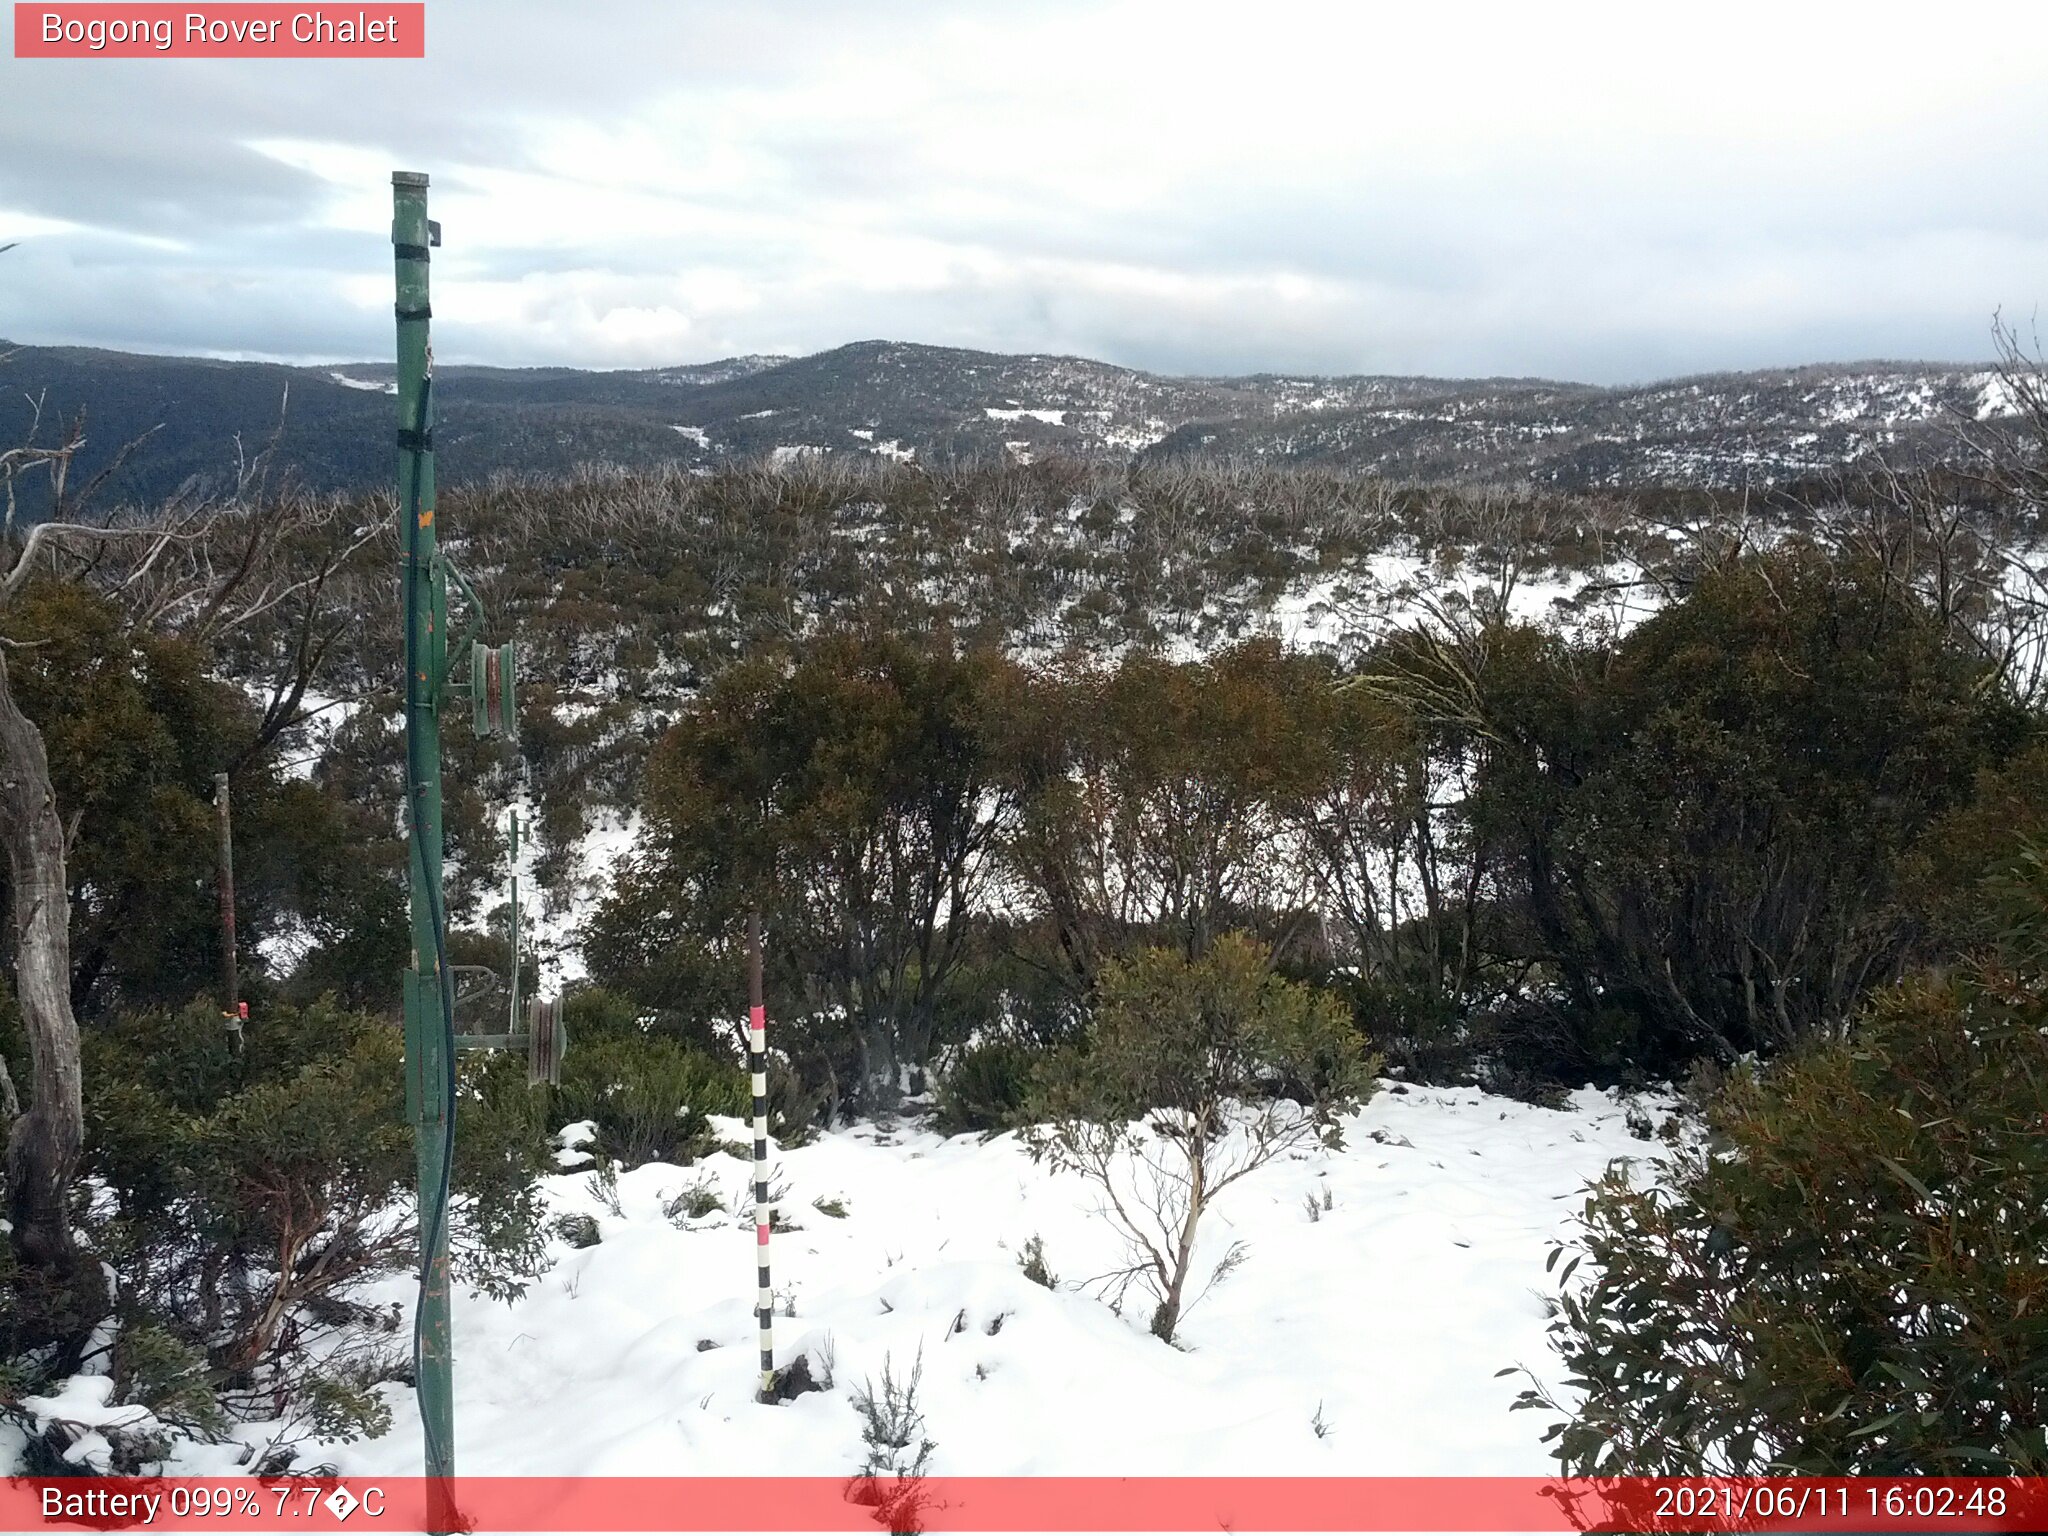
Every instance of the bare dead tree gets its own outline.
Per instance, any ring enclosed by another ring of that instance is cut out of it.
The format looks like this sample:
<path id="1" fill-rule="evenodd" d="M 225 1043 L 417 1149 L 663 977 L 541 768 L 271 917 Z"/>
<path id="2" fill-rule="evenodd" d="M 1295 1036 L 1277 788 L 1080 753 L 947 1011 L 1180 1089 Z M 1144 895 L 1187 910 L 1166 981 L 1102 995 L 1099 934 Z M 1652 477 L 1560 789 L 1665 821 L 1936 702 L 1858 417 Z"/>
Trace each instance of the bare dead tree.
<path id="1" fill-rule="evenodd" d="M 1993 321 L 1994 361 L 1981 408 L 1975 417 L 1958 417 L 1952 424 L 1961 460 L 1975 467 L 1978 479 L 1994 494 L 2008 499 L 2036 525 L 2048 511 L 2048 353 L 2037 330 L 2023 336 L 2019 328 L 1999 315 Z"/>

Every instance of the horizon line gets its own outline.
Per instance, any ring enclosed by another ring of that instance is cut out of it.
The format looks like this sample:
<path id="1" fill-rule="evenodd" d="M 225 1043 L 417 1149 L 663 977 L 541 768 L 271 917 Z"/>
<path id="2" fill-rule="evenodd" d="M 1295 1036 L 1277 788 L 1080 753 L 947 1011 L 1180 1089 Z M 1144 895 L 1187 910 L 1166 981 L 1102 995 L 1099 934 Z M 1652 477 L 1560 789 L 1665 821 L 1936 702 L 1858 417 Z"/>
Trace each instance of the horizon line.
<path id="1" fill-rule="evenodd" d="M 1865 369 L 1998 372 L 2004 365 L 1996 358 L 1970 360 L 1872 356 L 1708 369 L 1642 377 L 1609 384 L 1544 374 L 1520 373 L 1456 374 L 1375 371 L 1329 372 L 1262 367 L 1240 372 L 1164 372 L 1079 353 L 1037 349 L 1009 352 L 944 343 L 865 337 L 806 352 L 738 352 L 698 361 L 677 361 L 641 366 L 598 366 L 563 363 L 506 363 L 437 359 L 441 367 L 513 373 L 552 371 L 596 376 L 658 373 L 709 368 L 723 364 L 768 359 L 769 369 L 863 347 L 896 347 L 929 352 L 950 352 L 1015 361 L 1079 362 L 1169 382 L 1209 382 L 1263 379 L 1315 381 L 1382 380 L 1452 384 L 1533 384 L 1612 393 L 1701 380 L 1763 374 Z M 0 364 L 14 351 L 26 349 L 85 352 L 168 361 L 249 365 L 301 370 L 396 367 L 392 360 L 237 351 L 175 351 L 142 345 L 110 346 L 71 342 L 34 342 L 0 336 Z"/>

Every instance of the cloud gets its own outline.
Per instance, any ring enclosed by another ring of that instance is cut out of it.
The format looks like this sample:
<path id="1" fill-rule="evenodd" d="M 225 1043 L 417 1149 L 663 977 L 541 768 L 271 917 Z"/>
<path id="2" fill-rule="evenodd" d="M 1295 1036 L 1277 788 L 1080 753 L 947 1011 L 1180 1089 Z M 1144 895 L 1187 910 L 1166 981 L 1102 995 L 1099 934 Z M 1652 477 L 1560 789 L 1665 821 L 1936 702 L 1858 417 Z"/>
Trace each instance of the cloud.
<path id="1" fill-rule="evenodd" d="M 16 339 L 310 359 L 382 356 L 389 338 L 388 170 L 429 169 L 448 242 L 436 264 L 437 353 L 450 361 L 644 366 L 885 336 L 1007 350 L 1077 352 L 1164 371 L 1534 373 L 1604 380 L 1849 356 L 1984 356 L 1991 313 L 2030 314 L 2048 271 L 2048 204 L 2027 194 L 2048 179 L 2048 84 L 2032 65 L 2048 42 L 2048 13 L 1959 4 L 1941 12 L 1725 4 L 1717 7 L 1268 4 L 1045 3 L 969 9 L 926 0 L 751 6 L 635 0 L 575 9 L 529 0 L 434 0 L 426 62 L 0 61 L 0 240 L 22 240 L 0 271 L 0 333 Z"/>

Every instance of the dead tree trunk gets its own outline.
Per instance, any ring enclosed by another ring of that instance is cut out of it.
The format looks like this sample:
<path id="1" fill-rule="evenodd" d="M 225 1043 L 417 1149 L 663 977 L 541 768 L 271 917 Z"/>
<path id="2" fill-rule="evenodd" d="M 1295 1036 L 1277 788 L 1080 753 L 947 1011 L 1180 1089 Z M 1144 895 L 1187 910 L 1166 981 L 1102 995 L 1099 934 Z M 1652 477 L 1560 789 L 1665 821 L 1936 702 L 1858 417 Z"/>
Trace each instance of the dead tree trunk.
<path id="1" fill-rule="evenodd" d="M 107 1306 L 100 1269 L 75 1245 L 67 1201 L 84 1143 L 79 1031 L 70 1001 L 69 910 L 64 838 L 41 732 L 13 700 L 4 655 L 0 655 L 0 843 L 4 843 L 11 885 L 16 946 L 15 983 L 31 1059 L 26 1108 L 14 1117 L 7 1141 L 5 1208 L 12 1224 L 11 1243 L 22 1270 L 22 1323 L 73 1363 Z"/>

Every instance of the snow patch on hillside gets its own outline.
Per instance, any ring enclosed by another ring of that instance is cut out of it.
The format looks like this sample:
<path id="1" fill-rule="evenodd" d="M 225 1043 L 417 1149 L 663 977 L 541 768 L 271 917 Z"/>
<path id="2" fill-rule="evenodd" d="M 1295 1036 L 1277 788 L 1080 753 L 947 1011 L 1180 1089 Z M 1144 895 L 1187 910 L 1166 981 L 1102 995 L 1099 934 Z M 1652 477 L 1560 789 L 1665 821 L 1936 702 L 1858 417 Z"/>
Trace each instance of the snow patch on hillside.
<path id="1" fill-rule="evenodd" d="M 592 825 L 582 834 L 568 863 L 571 871 L 566 887 L 543 893 L 535 873 L 541 849 L 537 838 L 523 832 L 518 863 L 524 928 L 539 967 L 541 991 L 554 994 L 589 975 L 581 950 L 583 936 L 600 903 L 608 896 L 620 867 L 638 851 L 644 834 L 640 811 L 605 808 L 595 813 Z M 534 825 L 532 804 L 523 798 L 518 807 L 523 829 Z"/>
<path id="2" fill-rule="evenodd" d="M 989 419 L 1004 422 L 1014 422 L 1024 419 L 1033 419 L 1048 425 L 1059 426 L 1065 425 L 1066 410 L 1062 409 L 984 407 L 985 413 Z"/>
<path id="3" fill-rule="evenodd" d="M 1105 426 L 1102 432 L 1102 440 L 1107 446 L 1129 452 L 1139 452 L 1161 441 L 1167 436 L 1169 428 L 1166 421 L 1157 417 L 1148 417 L 1138 426 Z"/>
<path id="4" fill-rule="evenodd" d="M 1989 371 L 1976 376 L 1970 381 L 1976 390 L 1975 416 L 1978 421 L 2014 415 L 2021 410 L 2023 403 L 2013 381 L 2002 373 Z"/>

